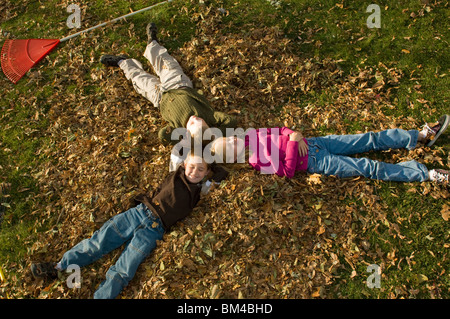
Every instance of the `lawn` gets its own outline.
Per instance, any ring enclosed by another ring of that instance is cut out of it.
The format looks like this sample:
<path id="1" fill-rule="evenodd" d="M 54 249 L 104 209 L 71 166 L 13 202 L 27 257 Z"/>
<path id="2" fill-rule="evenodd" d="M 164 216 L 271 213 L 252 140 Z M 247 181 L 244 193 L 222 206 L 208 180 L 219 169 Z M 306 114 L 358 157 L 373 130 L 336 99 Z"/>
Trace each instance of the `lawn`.
<path id="1" fill-rule="evenodd" d="M 63 279 L 44 284 L 31 278 L 29 263 L 39 260 L 57 260 L 68 249 L 91 234 L 112 216 L 130 207 L 133 197 L 141 190 L 152 190 L 167 172 L 171 147 L 159 142 L 156 132 L 165 124 L 156 108 L 135 92 L 120 70 L 105 68 L 99 61 L 101 54 L 126 54 L 141 61 L 150 72 L 150 66 L 142 55 L 146 44 L 145 26 L 150 20 L 158 23 L 160 39 L 216 109 L 237 116 L 239 128 L 284 126 L 303 131 L 305 136 L 357 133 L 391 128 L 416 129 L 450 111 L 448 1 L 379 1 L 381 28 L 367 27 L 369 1 L 270 1 L 252 0 L 230 1 L 175 1 L 82 35 L 60 45 L 14 85 L 2 73 L 0 80 L 0 298 L 90 298 L 121 251 L 116 251 L 82 270 L 81 289 L 69 289 Z M 143 264 L 120 298 L 370 298 L 450 298 L 450 266 L 449 187 L 430 183 L 401 183 L 374 181 L 362 178 L 342 179 L 297 173 L 293 179 L 264 175 L 245 167 L 229 167 L 230 177 L 203 200 L 191 216 L 174 226 Z M 61 38 L 78 31 L 66 26 L 68 1 L 12 1 L 0 5 L 0 46 L 6 38 Z M 450 168 L 448 132 L 432 148 L 421 147 L 412 151 L 400 150 L 364 154 L 374 159 L 396 162 L 414 159 L 432 168 Z M 77 1 L 81 10 L 81 30 L 152 4 L 157 1 L 110 1 Z M 373 286 L 375 275 L 369 266 L 380 268 L 379 285 Z"/>

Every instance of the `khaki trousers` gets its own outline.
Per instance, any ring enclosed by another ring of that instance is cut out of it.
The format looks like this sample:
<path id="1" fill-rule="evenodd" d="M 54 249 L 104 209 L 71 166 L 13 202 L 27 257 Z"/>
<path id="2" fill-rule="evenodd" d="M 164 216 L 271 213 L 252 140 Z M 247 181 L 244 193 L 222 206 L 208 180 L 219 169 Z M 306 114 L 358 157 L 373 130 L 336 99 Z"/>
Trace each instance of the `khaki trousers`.
<path id="1" fill-rule="evenodd" d="M 188 76 L 183 71 L 178 62 L 168 53 L 167 49 L 162 46 L 156 41 L 153 41 L 147 45 L 144 55 L 150 62 L 157 76 L 149 73 L 144 70 L 142 65 L 138 60 L 132 59 L 126 59 L 119 62 L 119 66 L 123 71 L 127 79 L 131 81 L 135 90 L 151 102 L 155 107 L 159 107 L 162 95 L 166 91 L 186 86 L 192 88 L 192 83 Z"/>

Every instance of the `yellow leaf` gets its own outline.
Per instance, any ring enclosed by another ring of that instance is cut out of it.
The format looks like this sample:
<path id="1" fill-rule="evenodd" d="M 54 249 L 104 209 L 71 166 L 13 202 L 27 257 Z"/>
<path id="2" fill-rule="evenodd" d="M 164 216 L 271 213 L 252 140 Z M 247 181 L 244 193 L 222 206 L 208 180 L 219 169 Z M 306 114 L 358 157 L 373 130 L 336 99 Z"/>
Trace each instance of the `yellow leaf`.
<path id="1" fill-rule="evenodd" d="M 321 297 L 322 287 L 318 287 L 316 290 L 316 291 L 313 292 L 311 296 L 314 298 L 316 298 Z"/>
<path id="2" fill-rule="evenodd" d="M 320 184 L 322 183 L 321 179 L 321 175 L 319 174 L 312 174 L 308 176 L 308 183 L 311 184 Z"/>
<path id="3" fill-rule="evenodd" d="M 418 274 L 417 277 L 419 283 L 423 283 L 422 282 L 428 281 L 428 277 L 422 274 Z"/>
<path id="4" fill-rule="evenodd" d="M 319 231 L 318 229 L 317 235 L 323 234 L 325 232 L 325 228 L 322 226 L 320 226 Z"/>
<path id="5" fill-rule="evenodd" d="M 409 54 L 410 52 L 410 51 L 406 49 L 402 49 L 402 52 L 406 54 Z"/>
<path id="6" fill-rule="evenodd" d="M 446 204 L 444 204 L 441 211 L 442 218 L 446 221 L 448 221 L 450 217 L 450 207 Z"/>

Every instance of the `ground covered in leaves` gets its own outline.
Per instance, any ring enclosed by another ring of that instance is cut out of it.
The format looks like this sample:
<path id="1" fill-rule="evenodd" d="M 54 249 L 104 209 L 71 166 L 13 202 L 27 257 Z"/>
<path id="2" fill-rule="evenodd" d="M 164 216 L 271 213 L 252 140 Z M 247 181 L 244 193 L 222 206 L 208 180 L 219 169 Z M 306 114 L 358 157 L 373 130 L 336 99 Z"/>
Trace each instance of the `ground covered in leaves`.
<path id="1" fill-rule="evenodd" d="M 382 183 L 361 178 L 342 179 L 297 173 L 291 180 L 275 176 L 263 175 L 245 166 L 230 166 L 230 177 L 203 200 L 191 216 L 176 225 L 140 267 L 136 276 L 122 294 L 122 298 L 302 298 L 339 296 L 339 287 L 351 280 L 365 281 L 369 274 L 360 265 L 378 264 L 384 272 L 392 266 L 407 270 L 414 267 L 414 255 L 406 260 L 398 260 L 395 248 L 386 254 L 369 236 L 378 230 L 400 244 L 399 249 L 412 240 L 400 233 L 399 226 L 422 217 L 421 212 L 411 212 L 411 216 L 390 216 L 389 204 L 381 198 Z M 54 75 L 53 90 L 47 99 L 49 107 L 46 115 L 50 124 L 45 134 L 51 142 L 36 155 L 52 158 L 35 176 L 41 188 L 40 196 L 50 199 L 47 207 L 33 212 L 39 223 L 49 222 L 53 227 L 31 244 L 23 265 L 16 265 L 18 275 L 9 288 L 9 295 L 36 298 L 90 298 L 122 250 L 116 251 L 82 270 L 81 289 L 68 289 L 63 280 L 44 284 L 31 278 L 28 268 L 32 261 L 56 261 L 75 244 L 89 236 L 112 216 L 130 207 L 133 197 L 140 191 L 153 189 L 167 172 L 170 146 L 161 144 L 157 137 L 158 129 L 164 125 L 157 109 L 137 93 L 119 70 L 103 68 L 95 57 L 84 56 L 81 48 L 88 44 L 107 53 L 120 53 L 120 47 L 102 48 L 100 34 L 80 39 L 81 46 L 59 48 L 59 54 L 47 59 L 47 66 L 56 65 L 62 71 Z M 351 123 L 364 123 L 360 132 L 393 128 L 415 129 L 424 124 L 415 119 L 387 116 L 385 111 L 394 108 L 389 95 L 404 74 L 399 70 L 380 65 L 375 69 L 368 67 L 351 74 L 343 72 L 338 61 L 313 58 L 296 50 L 278 28 L 247 24 L 241 33 L 222 34 L 226 12 L 205 6 L 201 11 L 190 15 L 197 25 L 196 36 L 172 53 L 216 109 L 237 116 L 239 128 L 283 126 L 301 130 L 305 136 L 316 136 L 321 128 L 336 134 L 347 134 Z M 417 149 L 413 151 L 398 150 L 368 155 L 391 162 L 414 159 L 429 165 L 447 165 L 450 159 L 441 147 Z M 450 196 L 447 188 L 428 183 L 416 183 L 407 188 L 408 193 L 445 200 Z M 326 92 L 333 97 L 333 103 L 304 103 L 303 98 L 313 92 Z M 416 294 L 411 285 L 406 284 L 390 291 L 392 297 Z M 437 298 L 448 292 L 445 280 L 436 280 L 432 289 Z M 132 25 L 129 29 L 130 46 L 143 41 Z M 48 80 L 36 70 L 27 76 L 38 84 Z M 444 257 L 445 262 L 438 267 L 441 278 L 448 277 L 448 257 Z M 448 221 L 448 205 L 442 205 L 442 224 Z M 432 107 L 423 103 L 424 112 L 433 115 Z M 33 105 L 33 96 L 26 96 L 23 103 Z M 68 62 L 60 66 L 59 55 L 68 58 Z M 140 53 L 135 55 L 151 70 Z"/>

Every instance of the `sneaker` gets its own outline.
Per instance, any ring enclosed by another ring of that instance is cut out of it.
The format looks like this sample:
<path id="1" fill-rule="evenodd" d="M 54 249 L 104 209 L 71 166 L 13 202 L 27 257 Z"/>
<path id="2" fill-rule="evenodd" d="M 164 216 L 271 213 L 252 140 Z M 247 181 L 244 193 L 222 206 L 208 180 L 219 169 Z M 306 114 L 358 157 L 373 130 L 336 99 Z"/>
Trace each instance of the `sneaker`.
<path id="1" fill-rule="evenodd" d="M 433 181 L 440 183 L 447 184 L 449 183 L 449 179 L 450 171 L 442 169 L 434 169 L 429 171 L 430 180 Z"/>
<path id="2" fill-rule="evenodd" d="M 157 28 L 155 24 L 155 23 L 152 22 L 148 24 L 146 28 L 146 32 L 148 37 L 148 43 L 150 43 L 153 41 L 157 41 L 158 43 L 157 32 Z"/>
<path id="3" fill-rule="evenodd" d="M 36 278 L 53 279 L 57 279 L 58 277 L 58 270 L 54 267 L 56 267 L 56 263 L 53 263 L 49 262 L 47 263 L 40 263 L 32 264 L 31 267 L 31 271 L 32 275 Z"/>
<path id="4" fill-rule="evenodd" d="M 111 55 L 103 55 L 100 59 L 100 61 L 101 63 L 107 65 L 105 66 L 118 67 L 118 64 L 121 60 L 128 59 L 128 57 L 124 55 L 117 56 Z"/>
<path id="5" fill-rule="evenodd" d="M 438 121 L 438 123 L 434 124 L 435 125 L 431 127 L 427 124 L 425 124 L 422 132 L 424 133 L 425 137 L 424 144 L 429 147 L 433 145 L 437 139 L 447 128 L 450 122 L 450 116 L 448 115 L 443 115 Z"/>

